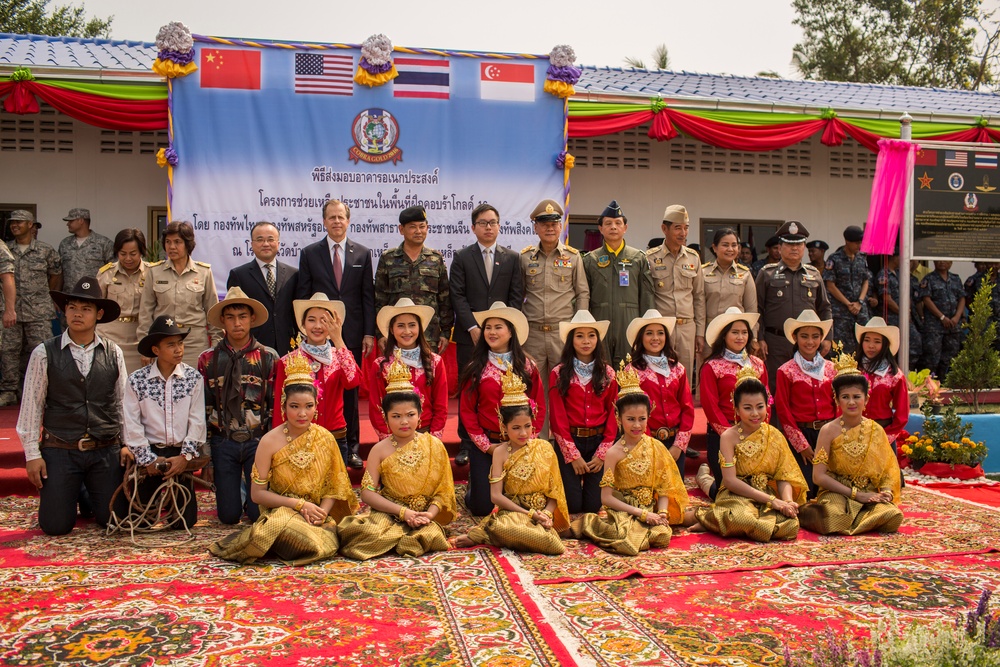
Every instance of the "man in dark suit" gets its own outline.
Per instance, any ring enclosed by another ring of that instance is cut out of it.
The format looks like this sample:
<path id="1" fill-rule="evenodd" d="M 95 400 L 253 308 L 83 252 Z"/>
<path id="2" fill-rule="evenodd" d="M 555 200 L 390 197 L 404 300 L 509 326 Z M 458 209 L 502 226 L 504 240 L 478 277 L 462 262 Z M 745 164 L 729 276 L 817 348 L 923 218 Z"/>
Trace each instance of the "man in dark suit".
<path id="1" fill-rule="evenodd" d="M 240 287 L 247 296 L 264 304 L 270 317 L 263 325 L 253 328 L 251 333 L 258 342 L 277 351 L 282 357 L 291 350 L 291 341 L 297 329 L 294 317 L 292 302 L 295 296 L 297 269 L 276 259 L 280 244 L 280 232 L 274 224 L 266 221 L 256 222 L 251 231 L 251 246 L 255 259 L 231 270 L 227 282 L 227 288 Z"/>
<path id="2" fill-rule="evenodd" d="M 296 299 L 308 299 L 316 292 L 321 292 L 333 300 L 341 300 L 346 308 L 342 335 L 360 368 L 363 357 L 368 356 L 374 344 L 375 317 L 373 270 L 370 250 L 366 246 L 346 239 L 350 221 L 350 210 L 347 205 L 337 200 L 329 200 L 323 206 L 323 218 L 328 237 L 304 248 L 300 256 Z M 359 455 L 358 389 L 344 392 L 344 414 L 347 424 L 346 443 L 339 443 L 346 464 L 354 468 L 363 468 L 363 463 Z"/>
<path id="3" fill-rule="evenodd" d="M 523 284 L 518 253 L 497 243 L 500 226 L 500 217 L 497 209 L 485 202 L 474 209 L 471 216 L 472 226 L 477 242 L 464 248 L 454 255 L 450 275 L 451 295 L 456 319 L 453 336 L 460 374 L 470 360 L 473 348 L 479 341 L 481 330 L 473 316 L 473 312 L 488 310 L 492 302 L 501 301 L 513 308 L 521 309 L 523 304 Z M 467 465 L 469 458 L 469 448 L 473 445 L 460 423 L 461 448 L 455 459 L 456 465 Z"/>

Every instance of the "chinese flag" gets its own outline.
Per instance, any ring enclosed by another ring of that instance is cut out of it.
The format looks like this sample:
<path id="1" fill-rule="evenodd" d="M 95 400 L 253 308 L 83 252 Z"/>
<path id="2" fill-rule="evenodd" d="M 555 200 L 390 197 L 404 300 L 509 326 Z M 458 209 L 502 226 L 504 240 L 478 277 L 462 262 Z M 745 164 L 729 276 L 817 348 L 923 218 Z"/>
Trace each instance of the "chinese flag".
<path id="1" fill-rule="evenodd" d="M 201 88 L 208 88 L 245 89 L 259 90 L 261 82 L 261 54 L 259 50 L 213 49 L 201 50 Z"/>
<path id="2" fill-rule="evenodd" d="M 932 166 L 937 166 L 937 151 L 930 149 L 921 149 L 916 152 L 915 159 L 915 165 Z"/>

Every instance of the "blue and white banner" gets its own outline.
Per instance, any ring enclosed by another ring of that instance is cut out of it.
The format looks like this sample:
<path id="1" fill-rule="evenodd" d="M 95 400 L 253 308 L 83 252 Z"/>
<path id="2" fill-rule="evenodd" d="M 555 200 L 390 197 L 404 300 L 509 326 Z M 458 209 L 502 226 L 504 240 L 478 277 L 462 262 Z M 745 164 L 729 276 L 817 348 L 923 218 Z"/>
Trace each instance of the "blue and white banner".
<path id="1" fill-rule="evenodd" d="M 282 246 L 279 258 L 296 266 L 300 249 L 324 237 L 321 206 L 328 199 L 342 199 L 351 209 L 350 237 L 372 248 L 375 256 L 401 242 L 397 219 L 401 209 L 418 203 L 426 208 L 430 227 L 426 245 L 442 251 L 449 262 L 453 253 L 474 241 L 469 213 L 483 201 L 498 208 L 503 225 L 499 242 L 518 251 L 535 240 L 528 214 L 542 198 L 563 199 L 562 172 L 554 167 L 563 145 L 564 101 L 542 91 L 548 60 L 396 54 L 397 79 L 374 89 L 353 82 L 361 51 L 349 49 L 250 48 L 200 42 L 196 46 L 197 72 L 174 81 L 172 112 L 178 166 L 174 169 L 172 219 L 192 221 L 196 231 L 196 258 L 212 263 L 217 283 L 224 284 L 229 270 L 250 258 L 249 230 L 256 221 L 269 220 L 280 227 Z"/>

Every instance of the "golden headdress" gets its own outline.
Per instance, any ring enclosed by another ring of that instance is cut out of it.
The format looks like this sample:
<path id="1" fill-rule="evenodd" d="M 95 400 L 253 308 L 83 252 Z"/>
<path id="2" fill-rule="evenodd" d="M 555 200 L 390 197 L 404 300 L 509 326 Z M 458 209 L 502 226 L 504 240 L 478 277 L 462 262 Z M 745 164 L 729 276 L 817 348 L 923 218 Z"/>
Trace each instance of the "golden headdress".
<path id="1" fill-rule="evenodd" d="M 760 376 L 752 364 L 747 364 L 740 369 L 736 374 L 736 381 L 734 387 L 739 386 L 744 381 L 751 379 L 760 381 Z"/>
<path id="2" fill-rule="evenodd" d="M 531 405 L 526 394 L 526 385 L 518 374 L 515 373 L 511 364 L 506 363 L 506 371 L 503 376 L 501 383 L 503 394 L 501 401 L 501 407 L 524 406 Z"/>
<path id="3" fill-rule="evenodd" d="M 618 398 L 632 394 L 646 394 L 640 385 L 640 380 L 636 371 L 632 367 L 626 368 L 627 364 L 631 365 L 631 356 L 627 354 L 625 359 L 621 361 L 619 370 L 616 374 L 617 380 L 619 387 Z"/>
<path id="4" fill-rule="evenodd" d="M 843 343 L 838 341 L 833 343 L 832 349 L 835 354 L 833 361 L 837 376 L 853 374 L 862 374 L 858 367 L 857 360 L 850 354 L 844 351 Z"/>
<path id="5" fill-rule="evenodd" d="M 286 374 L 282 388 L 292 385 L 313 385 L 314 381 L 310 361 L 302 354 L 293 354 L 287 360 L 284 367 Z"/>
<path id="6" fill-rule="evenodd" d="M 401 357 L 401 351 L 397 348 L 394 355 L 394 359 L 388 367 L 387 378 L 386 394 L 396 392 L 414 392 L 415 389 L 411 382 L 411 373 L 408 366 L 403 363 Z"/>

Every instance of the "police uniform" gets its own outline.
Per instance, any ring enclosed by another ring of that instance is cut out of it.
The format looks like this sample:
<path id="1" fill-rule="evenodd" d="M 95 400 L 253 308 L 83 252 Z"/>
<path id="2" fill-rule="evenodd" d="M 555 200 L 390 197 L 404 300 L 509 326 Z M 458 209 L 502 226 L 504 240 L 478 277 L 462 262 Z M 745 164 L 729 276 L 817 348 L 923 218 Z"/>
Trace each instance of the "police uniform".
<path id="1" fill-rule="evenodd" d="M 898 272 L 883 268 L 879 272 L 876 278 L 876 282 L 878 286 L 879 306 L 880 310 L 886 314 L 886 320 L 889 325 L 899 327 L 899 314 L 891 311 L 887 306 L 887 297 L 893 301 L 898 307 L 900 302 Z M 911 368 L 915 368 L 921 355 L 921 336 L 917 324 L 916 305 L 919 301 L 915 293 L 911 293 L 911 315 L 909 319 L 909 364 Z"/>
<path id="2" fill-rule="evenodd" d="M 827 259 L 823 276 L 830 298 L 834 320 L 833 339 L 842 343 L 846 353 L 853 353 L 857 345 L 854 327 L 858 324 L 865 325 L 870 318 L 867 303 L 867 295 L 871 277 L 866 255 L 860 251 L 855 254 L 853 258 L 848 256 L 845 246 L 841 246 Z M 830 292 L 831 282 L 850 303 L 860 303 L 860 311 L 855 315 Z M 863 237 L 862 228 L 855 226 L 850 226 L 844 230 L 844 240 L 850 242 L 860 242 Z"/>
<path id="3" fill-rule="evenodd" d="M 100 335 L 116 343 L 122 350 L 129 375 L 142 367 L 141 357 L 137 349 L 138 339 L 137 335 L 139 308 L 149 264 L 141 260 L 138 269 L 130 275 L 121 267 L 119 262 L 111 262 L 102 266 L 96 279 L 104 297 L 117 302 L 121 310 L 117 319 L 109 323 L 98 325 L 97 330 Z"/>
<path id="4" fill-rule="evenodd" d="M 522 310 L 529 324 L 529 333 L 523 348 L 535 361 L 543 381 L 547 385 L 550 372 L 559 363 L 563 347 L 559 334 L 559 323 L 570 321 L 577 310 L 589 310 L 590 292 L 581 256 L 577 250 L 561 242 L 547 255 L 539 245 L 531 245 L 522 250 L 519 258 L 525 293 L 525 299 Z M 529 217 L 534 222 L 562 221 L 563 210 L 558 203 L 547 199 L 539 203 Z"/>
<path id="5" fill-rule="evenodd" d="M 931 370 L 940 380 L 944 381 L 953 359 L 960 350 L 963 337 L 960 323 L 951 329 L 945 329 L 942 323 L 925 304 L 923 328 L 923 354 L 921 358 L 920 366 Z M 959 302 L 965 299 L 964 287 L 958 275 L 948 272 L 947 280 L 935 271 L 924 278 L 920 283 L 920 296 L 922 300 L 927 296 L 944 316 L 951 319 L 958 311 Z"/>
<path id="6" fill-rule="evenodd" d="M 765 265 L 756 279 L 758 309 L 761 315 L 760 324 L 767 347 L 766 364 L 773 393 L 778 368 L 793 357 L 794 347 L 784 336 L 783 326 L 786 319 L 798 317 L 803 310 L 814 310 L 821 320 L 832 319 L 832 310 L 820 272 L 811 265 L 803 263 L 795 270 L 790 269 L 783 261 Z M 785 243 L 802 243 L 808 236 L 808 231 L 798 221 L 788 221 L 778 230 L 778 235 Z"/>
<path id="7" fill-rule="evenodd" d="M 39 344 L 52 337 L 52 321 L 57 313 L 49 293 L 49 277 L 63 273 L 58 252 L 49 244 L 33 239 L 23 251 L 13 238 L 7 245 L 13 258 L 13 270 L 16 288 L 15 310 L 18 322 L 12 327 L 5 330 L 0 347 L 2 351 L 0 390 L 0 404 L 12 405 L 11 394 L 16 394 L 21 388 L 24 368 L 27 364 L 28 356 Z"/>
<path id="8" fill-rule="evenodd" d="M 751 272 L 754 278 L 756 279 L 763 267 L 770 263 L 770 259 L 766 253 L 765 256 L 755 261 L 751 265 Z M 777 236 L 771 236 L 765 243 L 765 248 L 769 249 L 770 248 L 779 245 L 780 241 Z"/>
<path id="9" fill-rule="evenodd" d="M 647 310 L 654 308 L 654 290 L 649 265 L 644 251 L 625 245 L 624 240 L 617 253 L 609 249 L 606 243 L 584 256 L 583 263 L 590 291 L 590 311 L 596 320 L 609 320 L 611 324 L 604 340 L 606 350 L 616 369 L 631 349 L 626 334 L 628 324 Z M 612 202 L 602 213 L 601 217 L 624 217 L 616 202 Z"/>
<path id="10" fill-rule="evenodd" d="M 140 302 L 137 335 L 140 340 L 145 336 L 156 317 L 169 314 L 180 328 L 192 330 L 185 342 L 184 362 L 196 368 L 200 353 L 216 344 L 222 337 L 222 330 L 213 326 L 208 326 L 207 314 L 209 309 L 219 301 L 214 279 L 210 265 L 188 257 L 187 265 L 179 275 L 170 260 L 162 260 L 148 266 Z"/>
<path id="11" fill-rule="evenodd" d="M 704 307 L 706 324 L 725 312 L 729 307 L 738 307 L 744 313 L 758 313 L 756 286 L 750 268 L 734 261 L 727 270 L 720 269 L 717 260 L 702 265 L 702 271 L 704 279 Z M 755 325 L 755 339 L 757 329 Z"/>
<path id="12" fill-rule="evenodd" d="M 374 277 L 376 312 L 387 305 L 393 305 L 401 298 L 409 298 L 417 305 L 433 306 L 435 313 L 423 334 L 432 348 L 436 353 L 440 338 L 450 338 L 454 322 L 454 311 L 452 305 L 447 270 L 443 255 L 439 251 L 423 246 L 416 260 L 411 260 L 401 245 L 388 250 L 381 255 Z"/>
<path id="13" fill-rule="evenodd" d="M 824 254 L 829 250 L 829 245 L 825 242 L 821 240 L 816 240 L 806 243 L 805 247 L 807 252 L 807 258 L 808 256 L 808 251 L 812 249 L 817 249 L 822 250 Z M 817 268 L 822 273 L 826 268 L 826 264 L 825 259 L 822 258 L 816 262 L 809 261 L 809 263 Z"/>

